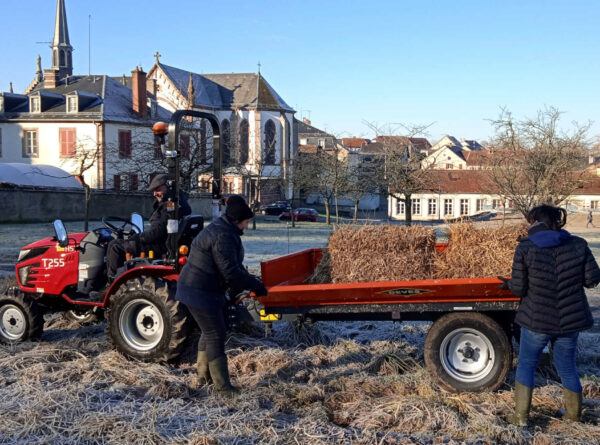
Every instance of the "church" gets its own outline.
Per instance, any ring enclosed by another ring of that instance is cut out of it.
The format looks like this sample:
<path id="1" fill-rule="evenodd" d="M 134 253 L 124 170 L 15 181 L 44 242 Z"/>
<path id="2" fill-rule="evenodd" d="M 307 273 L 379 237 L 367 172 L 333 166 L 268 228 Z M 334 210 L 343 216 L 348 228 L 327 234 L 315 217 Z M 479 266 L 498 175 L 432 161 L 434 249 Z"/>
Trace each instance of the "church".
<path id="1" fill-rule="evenodd" d="M 221 128 L 223 152 L 222 158 L 224 173 L 222 190 L 226 193 L 243 193 L 250 200 L 272 201 L 284 196 L 283 187 L 288 165 L 297 151 L 297 138 L 294 122 L 294 111 L 259 72 L 242 74 L 198 74 L 162 63 L 160 54 L 156 53 L 154 64 L 146 74 L 141 67 L 134 67 L 130 76 L 80 75 L 73 73 L 73 48 L 69 38 L 65 0 L 57 0 L 53 39 L 50 52 L 51 68 L 43 69 L 38 55 L 37 72 L 24 93 L 0 92 L 0 163 L 19 163 L 57 166 L 96 189 L 144 190 L 154 175 L 165 170 L 164 160 L 150 127 L 157 121 L 167 121 L 176 109 L 190 109 L 211 112 L 217 116 Z M 190 126 L 189 134 L 183 131 L 179 142 L 185 187 L 192 191 L 207 189 L 212 169 L 210 126 L 201 121 Z"/>

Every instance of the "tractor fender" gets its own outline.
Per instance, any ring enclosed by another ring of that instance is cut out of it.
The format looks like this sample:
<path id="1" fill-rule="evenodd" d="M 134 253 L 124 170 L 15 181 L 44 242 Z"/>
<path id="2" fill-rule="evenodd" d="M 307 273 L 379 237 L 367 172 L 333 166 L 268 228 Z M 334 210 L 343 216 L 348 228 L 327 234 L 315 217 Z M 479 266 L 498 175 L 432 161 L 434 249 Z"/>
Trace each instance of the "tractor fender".
<path id="1" fill-rule="evenodd" d="M 172 266 L 154 265 L 142 265 L 129 270 L 117 277 L 111 285 L 104 296 L 103 307 L 107 307 L 109 303 L 111 295 L 115 293 L 120 288 L 121 284 L 132 279 L 143 276 L 157 278 L 161 278 L 168 281 L 178 281 L 179 274 Z"/>

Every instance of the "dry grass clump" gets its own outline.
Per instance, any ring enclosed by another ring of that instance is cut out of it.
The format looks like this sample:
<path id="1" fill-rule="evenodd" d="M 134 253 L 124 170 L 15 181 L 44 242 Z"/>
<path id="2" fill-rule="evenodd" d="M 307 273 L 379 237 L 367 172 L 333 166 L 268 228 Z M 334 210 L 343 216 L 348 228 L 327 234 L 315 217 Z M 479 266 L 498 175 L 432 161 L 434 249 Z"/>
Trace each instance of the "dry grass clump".
<path id="1" fill-rule="evenodd" d="M 412 226 L 378 225 L 380 226 L 343 226 L 334 231 L 330 238 L 328 247 L 331 265 L 331 277 L 333 283 L 376 281 L 425 279 L 431 275 L 431 261 L 435 252 L 435 233 L 433 229 L 418 225 Z"/>
<path id="2" fill-rule="evenodd" d="M 554 412 L 562 406 L 562 388 L 552 380 L 535 388 L 530 427 L 523 429 L 508 424 L 504 417 L 513 410 L 513 395 L 511 389 L 493 393 L 471 394 L 449 394 L 436 390 L 423 366 L 422 346 L 428 325 L 424 323 L 317 323 L 303 334 L 327 339 L 327 343 L 303 348 L 291 342 L 292 324 L 280 323 L 271 336 L 264 339 L 261 329 L 229 337 L 227 349 L 233 383 L 243 388 L 241 395 L 233 400 L 216 394 L 211 386 L 195 388 L 195 364 L 193 360 L 175 365 L 163 365 L 127 360 L 108 346 L 102 324 L 81 329 L 50 328 L 58 320 L 48 319 L 42 342 L 0 346 L 0 443 L 50 443 L 73 444 L 113 443 L 176 444 L 258 443 L 265 444 L 303 443 L 318 444 L 402 444 L 463 443 L 469 445 L 489 443 L 533 444 L 600 444 L 600 401 L 596 399 L 598 384 L 596 378 L 584 379 L 584 424 L 576 424 L 560 421 Z M 594 353 L 600 353 L 599 335 L 590 333 L 587 340 Z M 599 370 L 590 366 L 590 371 L 598 376 Z"/>
<path id="3" fill-rule="evenodd" d="M 328 248 L 324 248 L 323 251 L 321 260 L 316 267 L 314 271 L 306 280 L 306 284 L 319 284 L 330 283 L 332 282 L 331 273 L 331 259 Z"/>
<path id="4" fill-rule="evenodd" d="M 527 235 L 527 225 L 510 225 L 499 227 L 489 227 L 477 228 L 471 223 L 455 223 L 449 225 L 449 242 L 448 247 L 444 254 L 435 256 L 433 267 L 434 278 L 441 279 L 488 277 L 500 275 L 505 276 L 511 276 L 512 262 L 515 250 L 519 238 Z"/>

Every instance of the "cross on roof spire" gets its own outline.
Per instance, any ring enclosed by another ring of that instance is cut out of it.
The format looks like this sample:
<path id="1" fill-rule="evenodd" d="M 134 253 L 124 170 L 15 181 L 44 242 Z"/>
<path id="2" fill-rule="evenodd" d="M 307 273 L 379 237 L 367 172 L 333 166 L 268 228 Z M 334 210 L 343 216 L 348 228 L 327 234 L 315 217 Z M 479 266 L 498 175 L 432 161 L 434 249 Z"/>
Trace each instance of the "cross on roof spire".
<path id="1" fill-rule="evenodd" d="M 257 66 L 258 64 L 258 72 L 260 75 L 261 64 L 259 60 Z"/>
<path id="2" fill-rule="evenodd" d="M 154 55 L 156 59 L 156 63 L 159 63 L 159 59 L 162 55 L 157 51 Z"/>

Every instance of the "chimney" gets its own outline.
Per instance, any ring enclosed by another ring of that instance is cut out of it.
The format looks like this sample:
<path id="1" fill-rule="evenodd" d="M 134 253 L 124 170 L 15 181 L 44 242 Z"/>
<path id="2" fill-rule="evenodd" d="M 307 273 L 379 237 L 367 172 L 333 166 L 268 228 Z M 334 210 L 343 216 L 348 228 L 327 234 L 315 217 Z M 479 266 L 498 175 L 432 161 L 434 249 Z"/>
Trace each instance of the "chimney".
<path id="1" fill-rule="evenodd" d="M 157 80 L 153 78 L 148 78 L 147 81 L 146 86 L 147 84 L 147 91 L 151 94 L 156 97 L 157 93 Z"/>
<path id="2" fill-rule="evenodd" d="M 132 106 L 135 113 L 141 118 L 148 118 L 147 105 L 146 73 L 139 67 L 136 67 L 136 69 L 132 71 Z"/>
<path id="3" fill-rule="evenodd" d="M 303 118 L 303 122 L 308 125 L 311 125 L 311 121 L 307 118 Z"/>
<path id="4" fill-rule="evenodd" d="M 45 69 L 44 72 L 44 88 L 55 88 L 58 84 L 58 69 L 54 69 L 50 68 L 52 69 Z"/>

